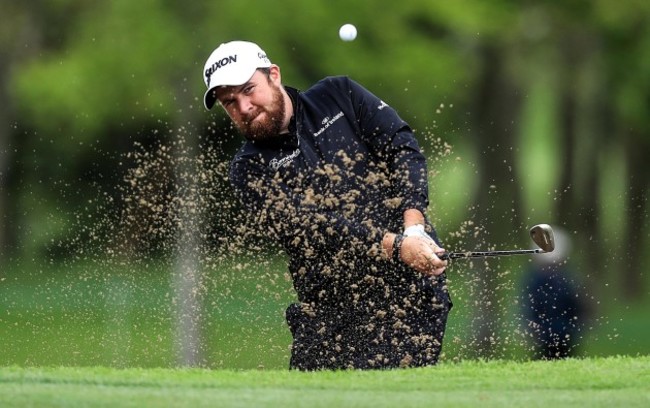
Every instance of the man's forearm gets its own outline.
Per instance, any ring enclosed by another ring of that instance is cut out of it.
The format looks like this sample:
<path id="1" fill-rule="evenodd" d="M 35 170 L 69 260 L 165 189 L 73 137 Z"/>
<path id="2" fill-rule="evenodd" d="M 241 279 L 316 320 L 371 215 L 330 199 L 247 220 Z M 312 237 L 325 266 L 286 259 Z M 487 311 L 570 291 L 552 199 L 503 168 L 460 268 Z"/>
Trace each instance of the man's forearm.
<path id="1" fill-rule="evenodd" d="M 425 222 L 424 216 L 420 210 L 416 209 L 409 209 L 404 212 L 403 217 L 404 227 L 405 229 L 413 225 L 422 224 L 422 226 Z"/>

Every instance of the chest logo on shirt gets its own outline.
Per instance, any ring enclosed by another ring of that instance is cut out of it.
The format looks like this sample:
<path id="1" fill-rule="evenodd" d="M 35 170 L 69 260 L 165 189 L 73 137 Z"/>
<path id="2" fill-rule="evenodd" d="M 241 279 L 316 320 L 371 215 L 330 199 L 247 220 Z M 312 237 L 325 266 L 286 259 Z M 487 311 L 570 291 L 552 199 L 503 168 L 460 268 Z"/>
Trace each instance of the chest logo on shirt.
<path id="1" fill-rule="evenodd" d="M 334 123 L 339 119 L 344 116 L 343 112 L 341 111 L 331 118 L 327 117 L 324 118 L 321 122 L 323 126 L 317 131 L 312 135 L 316 137 L 320 135 Z"/>
<path id="2" fill-rule="evenodd" d="M 281 167 L 285 167 L 292 163 L 295 158 L 300 154 L 300 149 L 296 149 L 294 152 L 287 156 L 277 159 L 279 158 L 273 158 L 269 163 L 269 167 L 276 171 Z"/>

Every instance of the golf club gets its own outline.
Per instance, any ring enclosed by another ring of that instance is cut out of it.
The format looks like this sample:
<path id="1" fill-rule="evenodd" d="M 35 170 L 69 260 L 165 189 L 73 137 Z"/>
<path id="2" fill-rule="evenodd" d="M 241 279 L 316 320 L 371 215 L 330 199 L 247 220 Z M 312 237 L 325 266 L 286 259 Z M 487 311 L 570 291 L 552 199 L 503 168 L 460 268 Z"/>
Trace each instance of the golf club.
<path id="1" fill-rule="evenodd" d="M 513 255 L 526 254 L 546 253 L 554 251 L 555 245 L 553 231 L 550 225 L 546 224 L 539 224 L 534 226 L 530 230 L 530 235 L 532 240 L 539 248 L 535 249 L 519 250 L 484 251 L 452 252 L 446 252 L 438 257 L 442 260 L 451 260 L 461 258 L 474 258 L 489 257 Z"/>

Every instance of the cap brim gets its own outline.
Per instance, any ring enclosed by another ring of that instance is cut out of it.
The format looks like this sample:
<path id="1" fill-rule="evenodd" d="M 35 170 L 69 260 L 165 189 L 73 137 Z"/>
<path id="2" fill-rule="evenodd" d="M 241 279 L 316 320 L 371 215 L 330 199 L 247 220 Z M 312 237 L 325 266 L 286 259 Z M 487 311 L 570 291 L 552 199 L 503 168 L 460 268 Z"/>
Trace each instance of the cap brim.
<path id="1" fill-rule="evenodd" d="M 221 86 L 236 86 L 243 85 L 253 77 L 258 68 L 263 68 L 266 66 L 262 66 L 258 67 L 254 67 L 250 70 L 234 70 L 226 71 L 221 75 L 214 75 L 214 85 L 204 94 L 204 105 L 209 111 L 215 104 L 217 99 L 216 96 L 216 89 Z"/>
<path id="2" fill-rule="evenodd" d="M 216 96 L 216 88 L 218 87 L 213 87 L 209 89 L 208 90 L 204 95 L 204 105 L 207 110 L 211 110 L 211 109 L 215 104 L 217 99 Z"/>

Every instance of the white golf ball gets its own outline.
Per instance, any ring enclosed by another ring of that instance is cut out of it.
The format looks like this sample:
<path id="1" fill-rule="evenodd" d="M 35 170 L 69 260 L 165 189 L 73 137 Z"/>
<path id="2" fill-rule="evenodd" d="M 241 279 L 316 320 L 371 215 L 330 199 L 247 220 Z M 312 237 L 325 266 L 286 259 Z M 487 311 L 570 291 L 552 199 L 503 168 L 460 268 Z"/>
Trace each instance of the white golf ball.
<path id="1" fill-rule="evenodd" d="M 356 38 L 357 34 L 357 30 L 356 27 L 352 24 L 345 24 L 339 28 L 339 37 L 344 41 L 352 41 Z"/>

